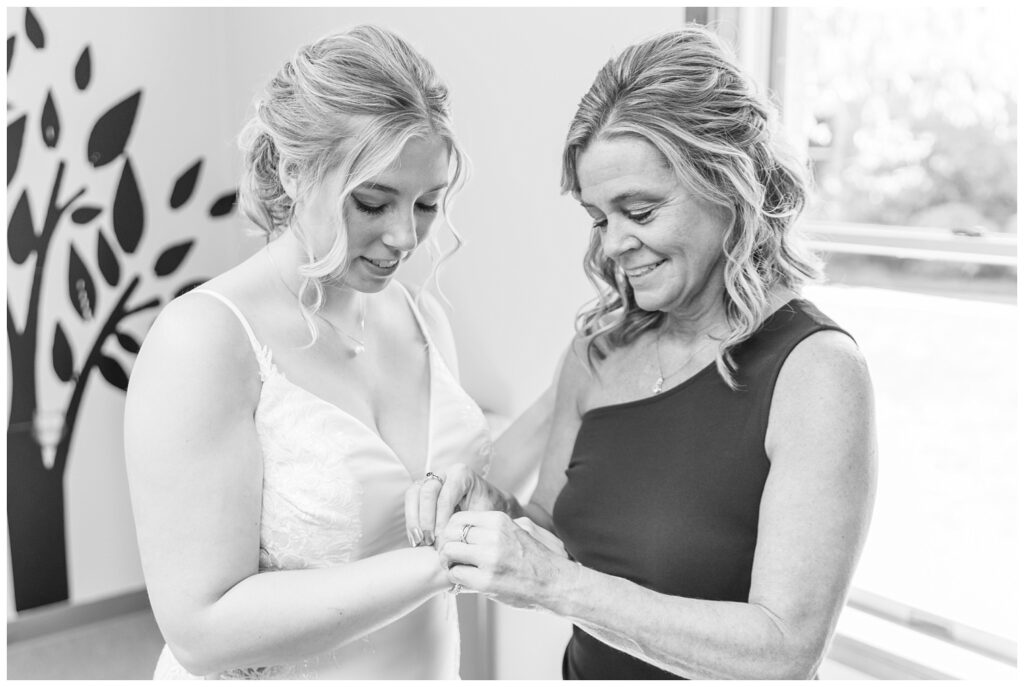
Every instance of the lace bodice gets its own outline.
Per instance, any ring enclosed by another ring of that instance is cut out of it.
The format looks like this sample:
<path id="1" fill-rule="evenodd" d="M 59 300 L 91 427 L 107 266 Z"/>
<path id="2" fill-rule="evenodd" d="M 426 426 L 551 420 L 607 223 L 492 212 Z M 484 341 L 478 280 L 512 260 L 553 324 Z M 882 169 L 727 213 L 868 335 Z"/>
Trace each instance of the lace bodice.
<path id="1" fill-rule="evenodd" d="M 258 359 L 262 386 L 254 420 L 263 456 L 263 491 L 259 564 L 260 572 L 333 566 L 407 546 L 404 521 L 404 493 L 413 480 L 423 475 L 411 475 L 399 458 L 377 433 L 348 413 L 288 380 L 274 365 L 272 352 L 258 341 L 245 318 L 235 305 L 217 292 L 198 290 L 222 301 L 238 316 Z M 459 641 L 454 596 L 440 594 L 406 616 L 364 638 L 298 664 L 241 669 L 210 677 L 229 678 L 457 678 Z M 427 343 L 430 374 L 428 449 L 425 470 L 439 471 L 456 462 L 467 462 L 483 472 L 490 462 L 491 444 L 486 419 L 455 379 L 432 342 L 412 299 L 404 292 Z M 191 678 L 165 646 L 157 667 L 155 678 Z"/>

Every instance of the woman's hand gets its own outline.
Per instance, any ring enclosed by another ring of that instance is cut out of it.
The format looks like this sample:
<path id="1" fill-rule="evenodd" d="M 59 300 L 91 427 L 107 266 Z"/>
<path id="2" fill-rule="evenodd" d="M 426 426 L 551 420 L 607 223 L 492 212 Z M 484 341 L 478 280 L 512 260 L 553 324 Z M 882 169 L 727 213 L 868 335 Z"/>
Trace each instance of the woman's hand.
<path id="1" fill-rule="evenodd" d="M 561 541 L 555 535 L 523 518 L 513 521 L 506 513 L 464 511 L 453 514 L 437 542 L 441 561 L 448 569 L 449 580 L 467 590 L 480 593 L 511 606 L 522 608 L 547 608 L 565 586 L 572 584 L 578 574 L 579 565 L 568 559 Z"/>
<path id="2" fill-rule="evenodd" d="M 436 533 L 443 531 L 453 514 L 458 511 L 508 511 L 513 500 L 463 463 L 458 463 L 439 475 L 429 472 L 427 478 L 413 484 L 406 492 L 405 509 L 407 532 L 412 546 L 435 544 Z"/>

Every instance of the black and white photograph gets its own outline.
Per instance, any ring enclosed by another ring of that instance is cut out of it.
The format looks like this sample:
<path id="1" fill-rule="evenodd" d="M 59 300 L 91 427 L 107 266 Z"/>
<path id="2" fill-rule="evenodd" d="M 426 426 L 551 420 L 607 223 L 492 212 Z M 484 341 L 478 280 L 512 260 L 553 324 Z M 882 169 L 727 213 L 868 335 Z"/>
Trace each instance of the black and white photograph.
<path id="1" fill-rule="evenodd" d="M 7 309 L 7 680 L 74 680 L 1019 680 L 1020 476 L 1017 117 L 1022 21 L 1009 3 L 754 6 L 426 5 L 394 6 L 7 6 Z"/>

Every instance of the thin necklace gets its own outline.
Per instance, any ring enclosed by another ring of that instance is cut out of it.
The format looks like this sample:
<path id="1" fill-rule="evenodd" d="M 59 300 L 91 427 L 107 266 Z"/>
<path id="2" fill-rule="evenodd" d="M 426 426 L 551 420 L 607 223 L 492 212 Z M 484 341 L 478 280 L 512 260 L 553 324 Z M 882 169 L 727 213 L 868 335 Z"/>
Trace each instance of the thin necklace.
<path id="1" fill-rule="evenodd" d="M 665 381 L 673 377 L 684 369 L 691 363 L 695 356 L 710 344 L 713 339 L 708 339 L 701 345 L 693 350 L 682 365 L 678 367 L 668 375 L 664 374 L 661 358 L 660 347 L 661 335 L 663 330 L 659 328 L 655 345 L 659 376 L 652 387 L 652 393 L 658 394 L 663 391 Z"/>
<path id="2" fill-rule="evenodd" d="M 366 305 L 365 296 L 360 299 L 360 317 L 359 322 L 361 339 L 341 329 L 323 315 L 316 313 L 317 317 L 323 321 L 337 333 L 341 336 L 351 340 L 355 344 L 352 348 L 353 355 L 358 355 L 364 352 L 366 348 L 365 343 L 365 309 Z M 269 244 L 265 248 L 266 253 L 278 278 L 288 291 L 298 299 L 298 295 L 291 287 L 284 278 L 271 252 Z"/>

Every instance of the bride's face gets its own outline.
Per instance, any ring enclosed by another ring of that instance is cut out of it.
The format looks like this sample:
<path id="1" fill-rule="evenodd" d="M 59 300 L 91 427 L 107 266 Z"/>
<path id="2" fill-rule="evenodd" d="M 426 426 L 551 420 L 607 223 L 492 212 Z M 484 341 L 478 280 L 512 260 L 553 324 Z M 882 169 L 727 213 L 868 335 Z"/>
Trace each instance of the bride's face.
<path id="1" fill-rule="evenodd" d="M 426 237 L 439 212 L 442 199 L 449 182 L 449 147 L 441 137 L 411 138 L 388 170 L 355 188 L 344 201 L 342 209 L 348 234 L 348 253 L 342 282 L 349 288 L 368 293 L 378 292 L 386 286 L 402 261 L 408 258 Z M 340 170 L 334 170 L 298 209 L 296 218 L 313 239 L 316 255 L 323 255 L 334 241 L 338 228 L 337 217 L 338 197 L 344 184 Z"/>

